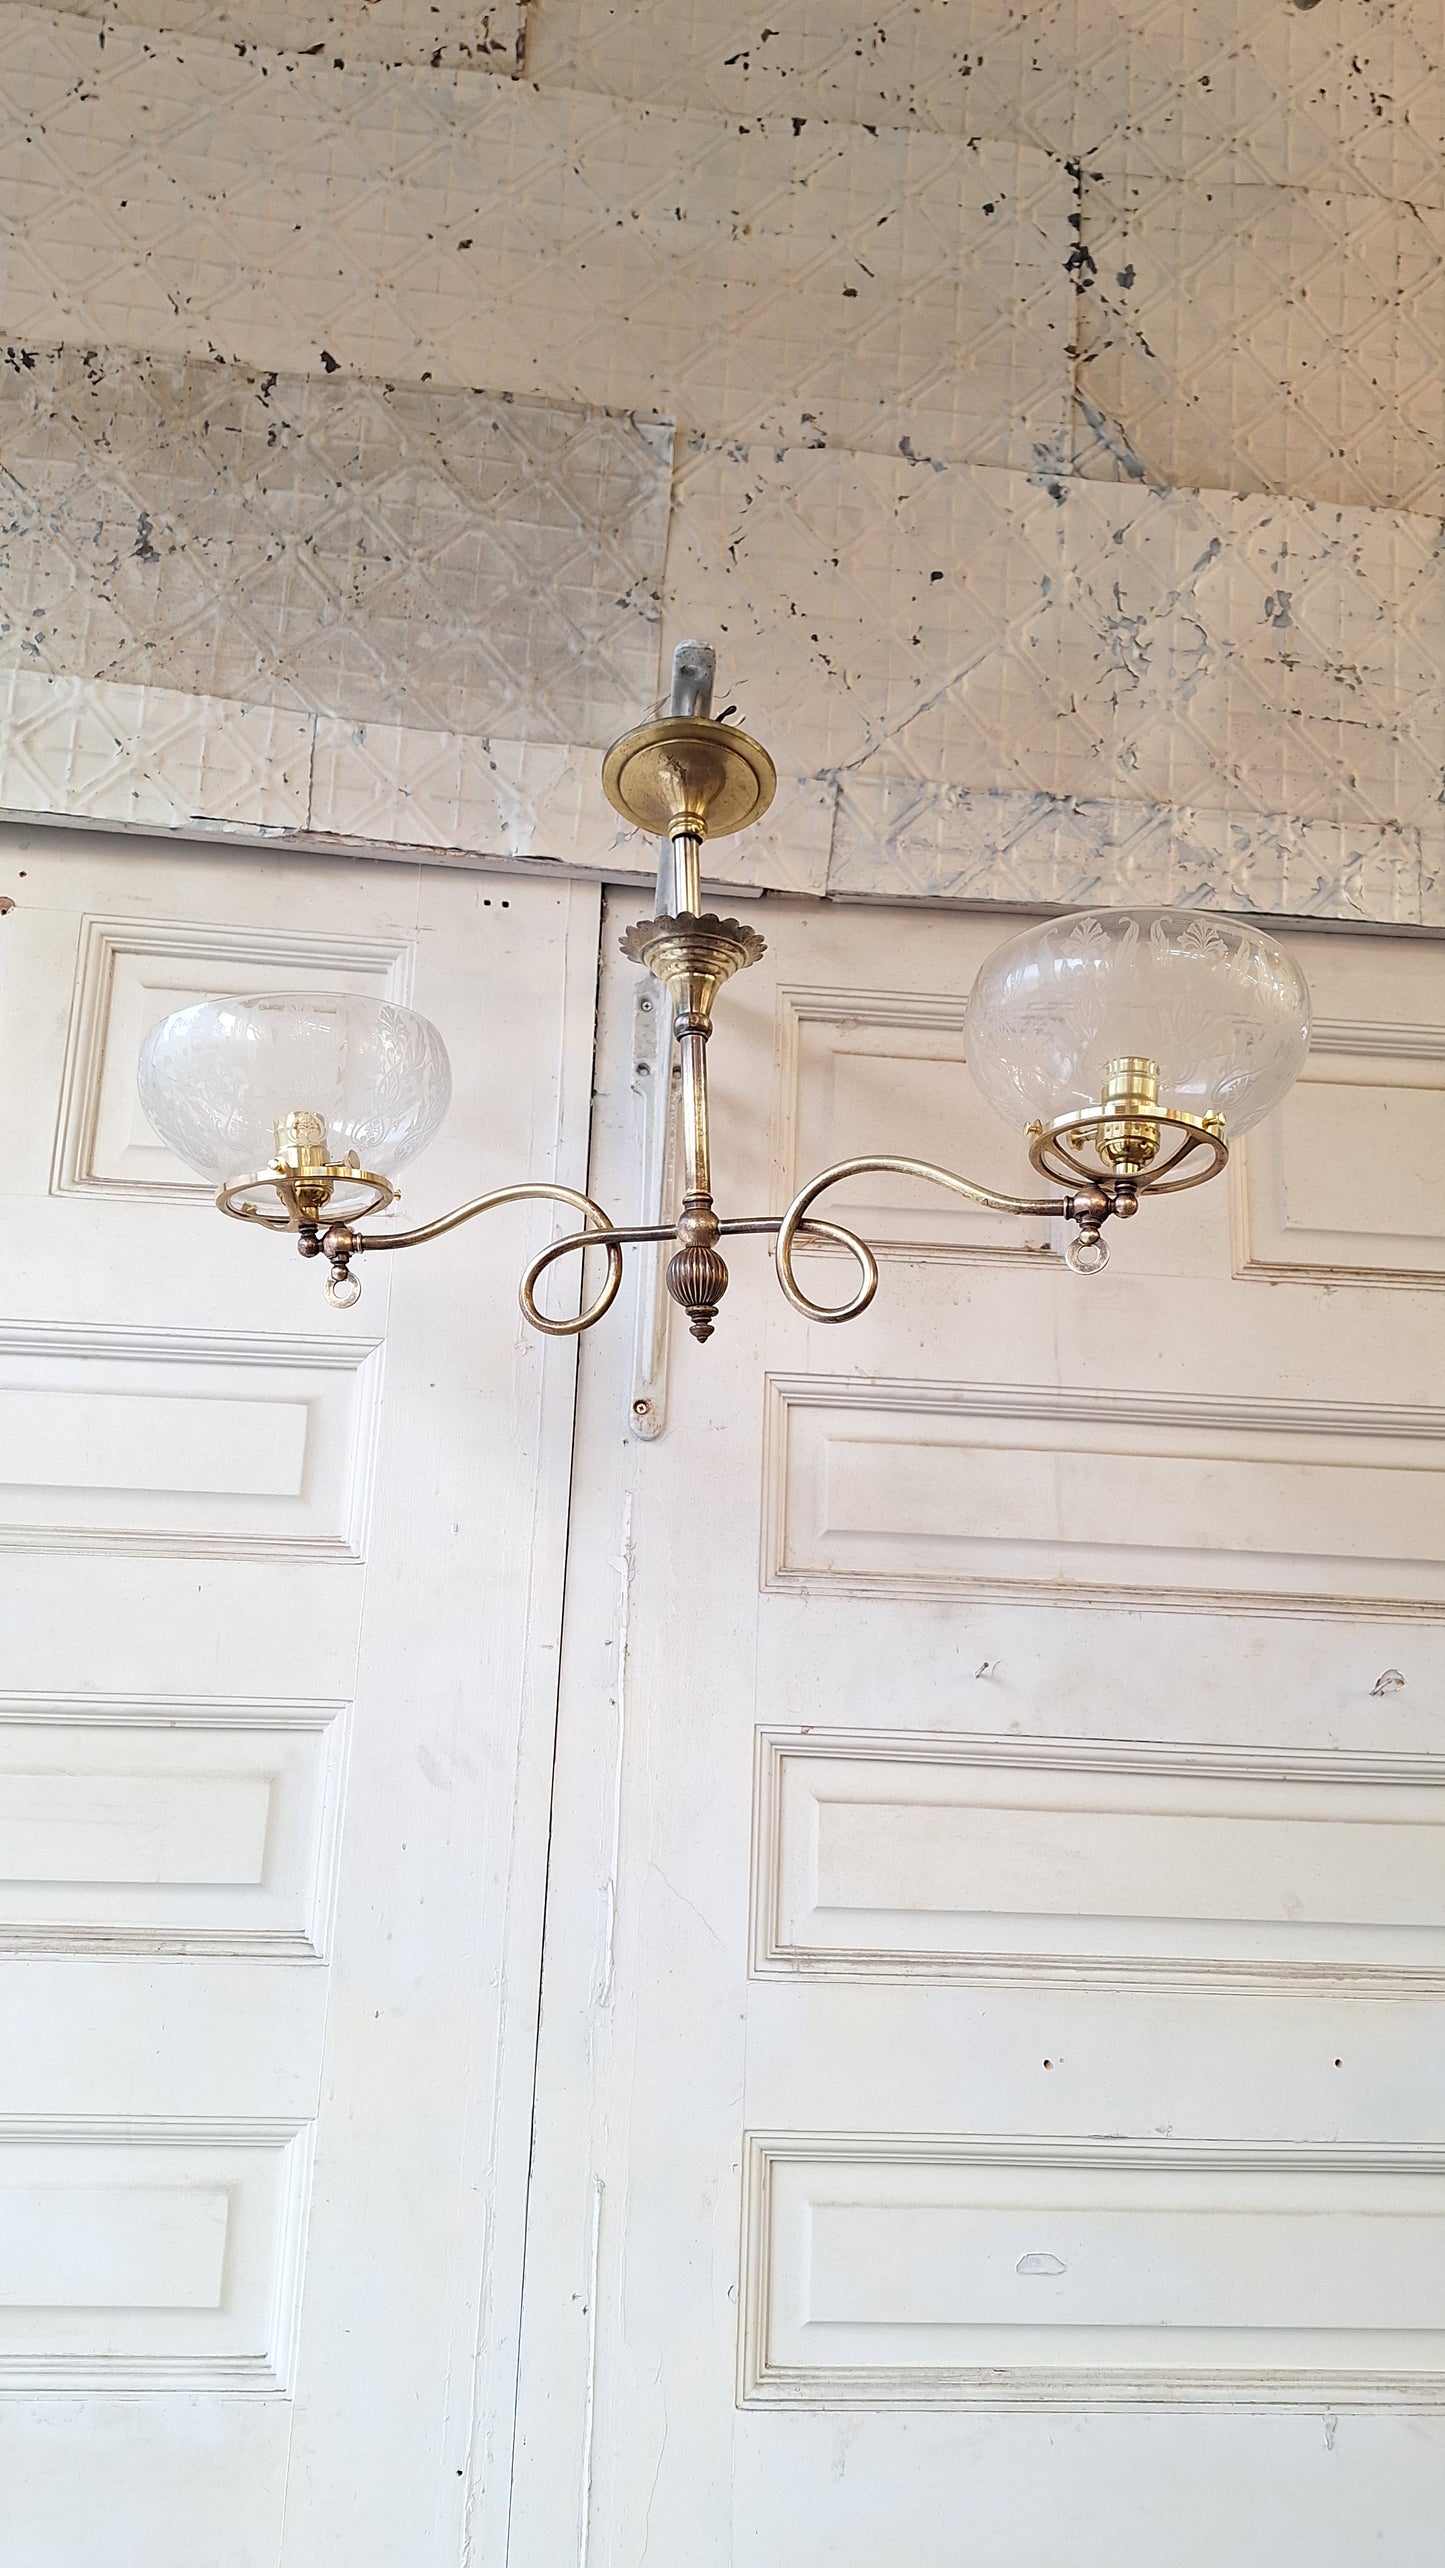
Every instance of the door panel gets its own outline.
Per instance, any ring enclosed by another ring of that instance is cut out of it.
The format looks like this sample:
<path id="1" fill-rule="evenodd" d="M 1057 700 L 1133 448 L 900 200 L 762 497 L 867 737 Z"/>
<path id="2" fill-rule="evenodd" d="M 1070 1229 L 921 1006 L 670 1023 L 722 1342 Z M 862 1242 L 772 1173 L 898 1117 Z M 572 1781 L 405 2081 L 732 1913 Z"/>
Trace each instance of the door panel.
<path id="1" fill-rule="evenodd" d="M 219 1220 L 202 1186 L 155 1142 L 134 1096 L 137 1047 L 159 1016 L 208 992 L 334 984 L 413 1001 L 442 1025 L 454 1058 L 455 1107 L 414 1186 L 418 1216 L 523 1173 L 583 1181 L 595 977 L 596 895 L 454 872 L 164 848 L 14 831 L 0 850 L 3 1079 L 17 1110 L 7 1129 L 0 1390 L 0 2547 L 10 2568 L 404 2568 L 458 2556 L 465 2523 L 505 2496 L 507 2439 L 571 1417 L 571 1351 L 523 1337 L 514 1276 L 551 1227 L 522 1211 L 366 1273 L 359 1308 L 338 1314 L 289 1246 Z"/>
<path id="2" fill-rule="evenodd" d="M 755 1778 L 752 1969 L 756 1975 L 1156 1986 L 1359 1989 L 1366 1994 L 1445 1994 L 1445 1757 L 1201 1745 L 822 1728 L 759 1731 Z"/>
<path id="3" fill-rule="evenodd" d="M 756 1243 L 739 1242 L 713 1342 L 673 1341 L 666 1435 L 626 1444 L 628 1329 L 586 1341 L 569 1575 L 513 2559 L 755 2567 L 912 2568 L 1209 2568 L 1245 2556 L 1282 2568 L 1352 2568 L 1373 2548 L 1426 2568 L 1445 2427 L 1445 2352 L 1432 2269 L 1445 2177 L 1440 2027 L 1445 1394 L 1436 1291 L 1428 1062 L 1445 1029 L 1434 948 L 1306 938 L 1298 948 L 1357 1091 L 1326 1135 L 1290 1116 L 1248 1138 L 1229 1181 L 1142 1211 L 1096 1281 L 1064 1272 L 1056 1226 L 1007 1228 L 868 1178 L 827 1202 L 885 1241 L 874 1308 L 837 1332 L 790 1312 Z M 974 970 L 1009 922 L 762 905 L 751 913 L 772 951 L 718 1003 L 715 1166 L 724 1213 L 773 1211 L 823 1158 L 885 1146 L 1028 1191 L 1024 1150 L 971 1099 L 960 1028 Z M 632 1185 L 628 975 L 606 935 L 596 1192 L 621 1208 Z M 807 1289 L 845 1300 L 852 1268 L 812 1251 Z M 1409 1074 L 1410 1114 L 1377 1101 L 1395 1067 Z M 1372 1151 L 1367 1185 L 1318 1154 Z"/>

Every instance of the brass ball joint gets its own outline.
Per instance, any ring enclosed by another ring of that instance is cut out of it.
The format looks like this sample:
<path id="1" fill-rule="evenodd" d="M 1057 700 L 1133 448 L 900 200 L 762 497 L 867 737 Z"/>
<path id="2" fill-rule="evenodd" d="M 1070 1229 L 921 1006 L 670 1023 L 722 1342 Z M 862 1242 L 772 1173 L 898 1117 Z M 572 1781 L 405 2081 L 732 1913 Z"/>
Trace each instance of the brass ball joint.
<path id="1" fill-rule="evenodd" d="M 784 1297 L 805 1318 L 838 1325 L 866 1311 L 879 1285 L 878 1259 L 867 1241 L 813 1209 L 831 1187 L 874 1173 L 923 1180 L 988 1210 L 1071 1225 L 1065 1258 L 1076 1273 L 1098 1273 L 1107 1262 L 1106 1223 L 1134 1218 L 1146 1193 L 1168 1194 L 1209 1181 L 1227 1164 L 1223 1107 L 1236 1134 L 1277 1104 L 1302 1066 L 1309 1037 L 1308 991 L 1290 957 L 1247 922 L 1189 912 L 1104 910 L 1045 921 L 987 956 L 967 1004 L 968 1065 L 987 1098 L 1026 1139 L 1032 1168 L 1058 1192 L 1024 1199 L 903 1154 L 848 1158 L 811 1177 L 780 1216 L 720 1218 L 713 1199 L 707 1065 L 715 1005 L 727 982 L 765 953 L 752 927 L 701 907 L 703 847 L 762 819 L 774 798 L 776 770 L 760 743 L 711 714 L 714 653 L 690 642 L 675 653 L 670 713 L 620 739 L 603 762 L 603 788 L 618 814 L 661 844 L 655 912 L 621 937 L 622 950 L 666 991 L 680 1080 L 680 1208 L 674 1221 L 620 1227 L 585 1193 L 537 1180 L 502 1187 L 410 1231 L 358 1227 L 396 1199 L 395 1171 L 432 1136 L 446 1109 L 451 1076 L 438 1030 L 409 1010 L 344 992 L 205 1001 L 164 1021 L 142 1047 L 141 1100 L 164 1141 L 209 1176 L 222 1211 L 294 1236 L 302 1257 L 325 1260 L 327 1297 L 342 1308 L 359 1297 L 358 1258 L 433 1241 L 490 1209 L 538 1200 L 566 1207 L 578 1224 L 534 1256 L 519 1285 L 523 1315 L 544 1335 L 574 1336 L 597 1322 L 617 1298 L 626 1246 L 647 1243 L 667 1249 L 666 1286 L 699 1341 L 710 1337 L 729 1279 L 721 1242 L 736 1236 L 768 1237 Z M 551 1266 L 591 1250 L 606 1260 L 602 1283 L 580 1310 L 555 1318 L 541 1308 L 537 1289 Z M 846 1254 L 858 1272 L 850 1299 L 816 1302 L 797 1280 L 798 1245 Z M 232 1175 L 241 1134 L 252 1135 L 252 1174 Z"/>

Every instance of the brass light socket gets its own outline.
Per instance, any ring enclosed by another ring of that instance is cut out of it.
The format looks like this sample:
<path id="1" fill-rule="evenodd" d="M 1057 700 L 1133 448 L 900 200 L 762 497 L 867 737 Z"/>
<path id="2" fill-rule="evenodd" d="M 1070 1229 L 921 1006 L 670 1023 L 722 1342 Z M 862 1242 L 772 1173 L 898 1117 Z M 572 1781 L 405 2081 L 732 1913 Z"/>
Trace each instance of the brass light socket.
<path id="1" fill-rule="evenodd" d="M 299 1218 L 307 1223 L 318 1217 L 332 1191 L 327 1130 L 323 1117 L 310 1110 L 292 1110 L 274 1123 L 275 1168 L 284 1174 L 285 1188 L 282 1199 L 294 1198 Z"/>
<path id="2" fill-rule="evenodd" d="M 327 1130 L 323 1117 L 311 1110 L 291 1110 L 273 1125 L 277 1159 L 290 1168 L 324 1165 L 327 1158 Z"/>
<path id="3" fill-rule="evenodd" d="M 1100 1154 L 1121 1177 L 1140 1175 L 1158 1155 L 1160 1140 L 1158 1115 L 1160 1074 L 1158 1064 L 1145 1056 L 1127 1056 L 1108 1061 L 1101 1107 L 1106 1119 L 1099 1133 L 1098 1146 Z"/>

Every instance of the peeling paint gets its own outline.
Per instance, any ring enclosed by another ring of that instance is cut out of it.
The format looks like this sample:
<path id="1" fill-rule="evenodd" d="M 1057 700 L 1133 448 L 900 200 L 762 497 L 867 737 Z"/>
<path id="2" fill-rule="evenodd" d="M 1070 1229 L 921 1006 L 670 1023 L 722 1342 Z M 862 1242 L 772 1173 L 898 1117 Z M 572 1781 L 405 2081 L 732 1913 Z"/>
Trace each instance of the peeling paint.
<path id="1" fill-rule="evenodd" d="M 344 70 L 346 61 L 470 69 L 501 75 L 516 74 L 522 63 L 526 0 L 486 0 L 486 5 L 463 5 L 463 0 L 367 0 L 363 9 L 333 0 L 205 0 L 59 0 L 68 15 L 112 26 L 137 24 L 143 28 L 226 43 L 243 59 L 253 51 L 278 51 L 295 62 L 309 56 L 324 66 Z"/>
<path id="2" fill-rule="evenodd" d="M 1096 262 L 1097 284 L 1081 296 L 1076 333 L 1099 427 L 1080 450 L 1079 467 L 1089 477 L 1115 478 L 1137 455 L 1148 478 L 1173 484 L 1212 484 L 1366 506 L 1445 511 L 1445 393 L 1437 353 L 1445 336 L 1445 209 L 1360 194 L 1324 195 L 1271 186 L 1105 179 L 1084 184 L 1082 244 Z"/>
<path id="3" fill-rule="evenodd" d="M 656 610 L 668 511 L 671 434 L 653 423 L 470 392 L 247 371 L 210 362 L 28 347 L 0 375 L 0 439 L 8 463 L 0 529 L 0 666 L 20 660 L 42 671 L 444 731 L 606 744 L 656 691 Z"/>
<path id="4" fill-rule="evenodd" d="M 1058 0 L 951 0 L 948 6 L 881 0 L 863 15 L 846 0 L 792 0 L 785 11 L 762 0 L 735 0 L 723 27 L 668 0 L 545 0 L 528 32 L 528 74 L 577 89 L 765 114 L 776 108 L 959 137 L 1014 134 L 1093 175 L 1172 179 L 1199 168 L 1285 186 L 1445 202 L 1445 68 L 1440 53 L 1438 0 L 1359 0 L 1300 19 L 1282 44 L 1276 12 L 1251 0 L 1212 0 L 1207 16 L 1210 65 L 1201 79 L 1198 17 L 1170 0 Z"/>

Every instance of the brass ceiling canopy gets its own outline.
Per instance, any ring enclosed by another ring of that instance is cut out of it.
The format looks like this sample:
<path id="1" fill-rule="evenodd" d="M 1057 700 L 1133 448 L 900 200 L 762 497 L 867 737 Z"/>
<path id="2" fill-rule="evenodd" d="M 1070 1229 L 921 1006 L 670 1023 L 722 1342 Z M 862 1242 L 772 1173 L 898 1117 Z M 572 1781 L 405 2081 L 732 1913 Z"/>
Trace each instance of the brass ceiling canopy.
<path id="1" fill-rule="evenodd" d="M 729 836 L 763 818 L 776 791 L 776 772 L 769 753 L 746 734 L 709 718 L 671 714 L 624 736 L 606 754 L 601 775 L 605 793 L 619 814 L 642 832 L 654 836 L 696 835 L 700 839 Z"/>
<path id="2" fill-rule="evenodd" d="M 921 1179 L 991 1210 L 1072 1225 L 1066 1262 L 1083 1274 L 1106 1264 L 1105 1223 L 1135 1216 L 1143 1198 L 1207 1182 L 1227 1163 L 1227 1139 L 1276 1105 L 1302 1066 L 1309 1034 L 1308 992 L 1291 958 L 1250 924 L 1205 914 L 1106 910 L 1046 921 L 988 955 L 967 1004 L 967 1060 L 985 1095 L 1025 1138 L 1033 1168 L 1060 1193 L 1018 1198 L 904 1154 L 848 1158 L 812 1177 L 781 1215 L 719 1218 L 713 1198 L 707 1076 L 713 1009 L 728 980 L 760 960 L 765 943 L 750 925 L 701 909 L 702 847 L 761 819 L 773 800 L 777 772 L 761 744 L 710 713 L 715 657 L 708 646 L 685 642 L 675 654 L 670 712 L 619 739 L 603 761 L 603 789 L 620 815 L 661 842 L 655 914 L 626 931 L 621 949 L 666 991 L 680 1074 L 681 1199 L 673 1221 L 618 1227 L 595 1201 L 568 1187 L 529 1181 L 496 1190 L 408 1232 L 364 1232 L 355 1225 L 393 1199 L 397 1166 L 426 1144 L 446 1109 L 451 1077 L 437 1029 L 408 1010 L 342 993 L 205 1001 L 156 1027 L 141 1053 L 141 1098 L 161 1137 L 217 1186 L 217 1205 L 236 1218 L 294 1232 L 301 1255 L 328 1261 L 327 1294 L 341 1306 L 357 1298 L 356 1259 L 428 1242 L 490 1210 L 527 1199 L 560 1203 L 580 1224 L 534 1257 L 519 1287 L 524 1316 L 546 1335 L 575 1335 L 598 1321 L 617 1297 L 627 1245 L 668 1245 L 667 1287 L 700 1341 L 710 1336 L 729 1278 L 719 1242 L 741 1234 L 771 1237 L 779 1286 L 794 1309 L 813 1321 L 844 1323 L 867 1309 L 880 1280 L 876 1254 L 861 1237 L 812 1211 L 820 1196 L 845 1180 L 876 1173 Z M 535 1299 L 540 1279 L 559 1260 L 602 1250 L 606 1273 L 594 1298 L 577 1314 L 553 1319 Z M 857 1288 L 843 1304 L 818 1304 L 798 1283 L 793 1256 L 799 1242 L 846 1251 L 858 1270 Z"/>

